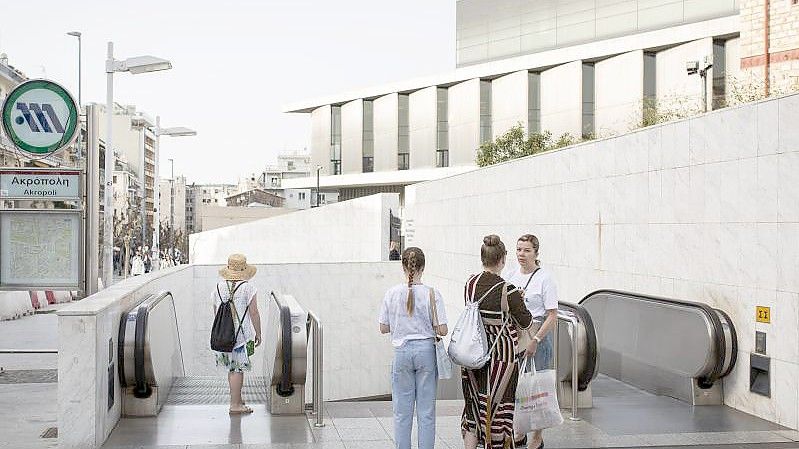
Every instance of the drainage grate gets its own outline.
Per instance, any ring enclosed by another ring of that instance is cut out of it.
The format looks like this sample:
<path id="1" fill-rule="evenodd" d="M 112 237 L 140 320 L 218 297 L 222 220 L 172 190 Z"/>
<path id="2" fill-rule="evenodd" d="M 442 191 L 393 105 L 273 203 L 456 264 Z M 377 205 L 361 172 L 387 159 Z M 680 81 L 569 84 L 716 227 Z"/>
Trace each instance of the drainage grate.
<path id="1" fill-rule="evenodd" d="M 58 428 L 56 427 L 49 427 L 41 434 L 41 438 L 47 439 L 51 439 L 59 437 L 58 436 Z"/>
<path id="2" fill-rule="evenodd" d="M 8 370 L 0 371 L 0 384 L 19 384 L 42 383 L 57 383 L 57 369 L 40 369 L 36 370 Z"/>
<path id="3" fill-rule="evenodd" d="M 220 405 L 229 404 L 229 387 L 226 377 L 184 377 L 175 380 L 167 400 L 167 405 Z M 249 404 L 267 403 L 267 384 L 264 377 L 245 376 L 242 394 L 243 400 Z"/>

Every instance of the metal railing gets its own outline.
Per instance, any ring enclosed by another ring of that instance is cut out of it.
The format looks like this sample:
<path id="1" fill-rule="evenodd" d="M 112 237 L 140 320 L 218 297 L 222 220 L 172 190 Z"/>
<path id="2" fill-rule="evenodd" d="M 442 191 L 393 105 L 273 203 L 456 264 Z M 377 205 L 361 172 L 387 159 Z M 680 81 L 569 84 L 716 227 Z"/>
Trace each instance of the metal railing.
<path id="1" fill-rule="evenodd" d="M 321 322 L 315 313 L 308 311 L 308 321 L 307 325 L 312 328 L 312 349 L 313 353 L 312 364 L 313 379 L 312 386 L 312 414 L 316 416 L 316 421 L 313 427 L 324 427 L 323 416 L 323 376 L 322 372 L 323 368 L 323 328 Z"/>
<path id="2" fill-rule="evenodd" d="M 577 417 L 578 399 L 578 388 L 579 384 L 578 377 L 578 342 L 577 338 L 578 334 L 578 319 L 571 314 L 560 311 L 558 313 L 558 327 L 561 320 L 567 322 L 570 329 L 572 371 L 571 378 L 571 391 L 572 395 L 571 410 L 571 416 L 568 418 L 572 421 L 578 421 L 581 419 Z M 555 347 L 554 351 L 555 355 L 554 360 L 556 372 L 559 360 L 559 331 L 557 325 L 554 331 L 555 335 Z"/>

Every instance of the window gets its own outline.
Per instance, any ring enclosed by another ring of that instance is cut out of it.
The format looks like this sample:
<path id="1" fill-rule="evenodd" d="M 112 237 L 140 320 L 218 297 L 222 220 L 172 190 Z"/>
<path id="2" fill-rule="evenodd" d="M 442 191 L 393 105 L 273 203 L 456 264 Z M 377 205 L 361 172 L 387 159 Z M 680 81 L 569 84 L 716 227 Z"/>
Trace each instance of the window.
<path id="1" fill-rule="evenodd" d="M 117 182 L 117 177 L 115 174 L 113 177 L 113 183 L 116 184 Z"/>
<path id="2" fill-rule="evenodd" d="M 331 174 L 336 175 L 341 174 L 341 106 L 331 106 L 331 129 L 330 152 Z"/>
<path id="3" fill-rule="evenodd" d="M 374 165 L 373 161 L 374 155 L 374 133 L 373 102 L 364 100 L 363 105 L 362 127 L 363 131 L 362 136 L 362 172 L 365 173 L 374 171 Z"/>
<path id="4" fill-rule="evenodd" d="M 287 161 L 287 168 L 290 172 L 291 171 L 295 169 L 295 165 L 294 161 Z"/>
<path id="5" fill-rule="evenodd" d="M 491 81 L 485 80 L 480 80 L 480 144 L 490 142 L 493 140 L 492 131 L 492 121 L 491 112 L 492 106 L 491 102 L 492 100 Z"/>
<path id="6" fill-rule="evenodd" d="M 409 141 L 409 95 L 405 94 L 398 96 L 398 170 L 405 170 L 409 169 L 410 156 Z"/>
<path id="7" fill-rule="evenodd" d="M 448 167 L 449 165 L 448 150 L 444 149 L 444 150 L 439 149 L 436 153 L 437 158 L 436 162 L 436 166 L 440 168 L 441 167 Z"/>
<path id="8" fill-rule="evenodd" d="M 437 88 L 437 139 L 436 162 L 436 167 L 449 167 L 448 150 L 448 90 L 445 88 Z"/>
<path id="9" fill-rule="evenodd" d="M 301 200 L 305 200 L 306 198 L 306 193 L 304 192 L 300 192 L 298 195 L 298 199 Z"/>

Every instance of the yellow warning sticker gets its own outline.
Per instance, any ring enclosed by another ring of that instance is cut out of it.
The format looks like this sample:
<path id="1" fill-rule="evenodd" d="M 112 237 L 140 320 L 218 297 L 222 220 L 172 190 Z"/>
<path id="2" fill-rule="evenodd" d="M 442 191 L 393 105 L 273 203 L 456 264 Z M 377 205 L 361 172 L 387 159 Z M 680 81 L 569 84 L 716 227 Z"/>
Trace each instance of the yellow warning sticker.
<path id="1" fill-rule="evenodd" d="M 771 316 L 770 313 L 770 307 L 760 306 L 756 306 L 756 321 L 762 323 L 770 323 Z"/>

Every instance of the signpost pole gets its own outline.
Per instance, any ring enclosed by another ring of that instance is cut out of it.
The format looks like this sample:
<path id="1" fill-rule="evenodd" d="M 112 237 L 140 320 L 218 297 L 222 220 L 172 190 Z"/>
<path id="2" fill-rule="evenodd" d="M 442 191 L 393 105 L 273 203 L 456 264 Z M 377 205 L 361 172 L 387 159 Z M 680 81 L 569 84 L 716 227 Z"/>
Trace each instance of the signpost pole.
<path id="1" fill-rule="evenodd" d="M 86 224 L 85 228 L 86 236 L 86 252 L 84 272 L 86 283 L 85 293 L 88 297 L 98 291 L 99 263 L 99 146 L 99 119 L 96 105 L 89 105 L 87 109 L 87 141 L 88 139 L 86 166 Z"/>

